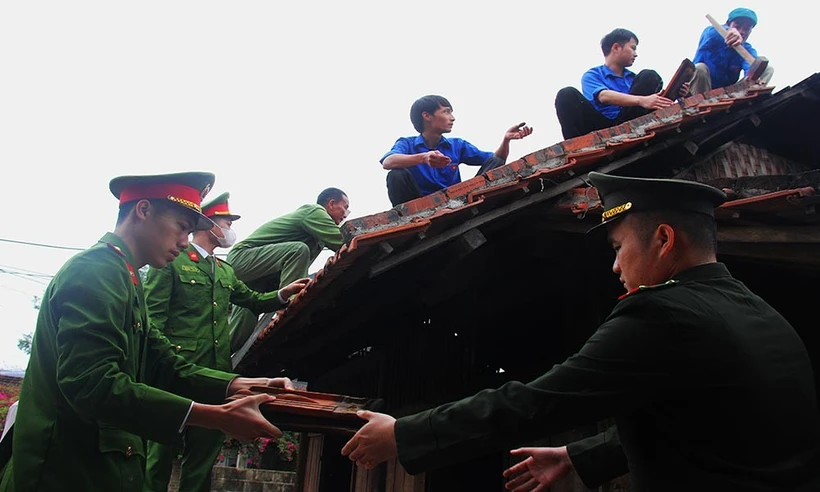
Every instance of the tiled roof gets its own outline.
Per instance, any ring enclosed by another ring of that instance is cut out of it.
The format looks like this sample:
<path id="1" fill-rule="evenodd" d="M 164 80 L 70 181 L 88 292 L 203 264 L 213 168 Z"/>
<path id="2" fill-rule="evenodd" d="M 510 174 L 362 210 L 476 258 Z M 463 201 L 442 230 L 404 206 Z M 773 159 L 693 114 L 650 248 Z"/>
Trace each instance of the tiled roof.
<path id="1" fill-rule="evenodd" d="M 740 136 L 750 127 L 756 128 L 771 123 L 771 131 L 785 132 L 785 140 L 790 139 L 788 131 L 801 131 L 780 128 L 786 113 L 805 110 L 805 101 L 813 101 L 815 115 L 820 87 L 820 74 L 815 74 L 797 85 L 772 94 L 774 88 L 753 85 L 744 80 L 735 85 L 684 99 L 677 104 L 616 126 L 567 140 L 532 153 L 501 167 L 428 196 L 401 204 L 387 211 L 346 221 L 341 227 L 346 243 L 315 276 L 305 289 L 258 336 L 239 364 L 240 370 L 258 362 L 273 345 L 287 340 L 292 333 L 310 326 L 310 313 L 318 298 L 327 303 L 345 289 L 472 231 L 478 227 L 535 204 L 551 200 L 553 213 L 583 217 L 588 213 L 600 213 L 600 204 L 595 189 L 588 186 L 584 176 L 588 171 L 612 172 L 628 166 L 633 175 L 673 177 L 679 173 L 658 163 L 666 151 L 684 149 L 690 157 L 706 148 L 715 151 Z M 815 188 L 804 183 L 789 189 L 761 189 L 756 197 L 738 196 L 725 204 L 718 213 L 719 219 L 730 219 L 763 212 L 779 213 L 804 207 L 815 200 Z M 738 177 L 727 166 L 727 172 L 719 175 L 730 180 Z M 820 155 L 812 146 L 799 151 L 815 156 Z M 467 237 L 467 241 L 482 241 L 479 234 Z M 737 194 L 728 183 L 725 187 L 731 196 Z"/>

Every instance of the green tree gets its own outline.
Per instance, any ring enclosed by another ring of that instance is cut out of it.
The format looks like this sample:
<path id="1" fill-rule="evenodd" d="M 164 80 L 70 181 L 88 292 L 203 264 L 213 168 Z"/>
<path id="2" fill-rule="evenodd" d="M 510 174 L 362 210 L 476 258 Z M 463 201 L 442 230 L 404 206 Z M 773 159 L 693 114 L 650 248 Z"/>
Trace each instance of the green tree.
<path id="1" fill-rule="evenodd" d="M 17 348 L 29 355 L 31 354 L 32 333 L 28 333 L 23 335 L 18 341 L 17 344 Z"/>

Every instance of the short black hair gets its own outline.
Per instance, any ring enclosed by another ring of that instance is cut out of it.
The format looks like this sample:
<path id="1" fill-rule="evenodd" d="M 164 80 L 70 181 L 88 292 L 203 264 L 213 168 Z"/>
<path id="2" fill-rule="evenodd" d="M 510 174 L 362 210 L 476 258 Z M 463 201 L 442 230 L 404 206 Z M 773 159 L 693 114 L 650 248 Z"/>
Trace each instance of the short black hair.
<path id="1" fill-rule="evenodd" d="M 446 107 L 452 109 L 452 106 L 448 100 L 442 96 L 438 95 L 426 95 L 416 100 L 412 105 L 410 111 L 410 119 L 415 129 L 420 133 L 422 133 L 424 129 L 424 122 L 422 114 L 425 112 L 432 114 L 440 107 Z"/>
<path id="2" fill-rule="evenodd" d="M 601 39 L 601 48 L 604 56 L 607 56 L 611 51 L 613 44 L 617 43 L 623 46 L 629 41 L 634 38 L 637 42 L 639 41 L 636 35 L 632 32 L 623 28 L 616 28 Z"/>
<path id="3" fill-rule="evenodd" d="M 134 209 L 139 200 L 133 200 L 120 205 L 116 224 L 119 225 L 126 220 L 128 216 Z M 171 207 L 171 203 L 163 199 L 148 199 L 152 206 L 157 211 L 159 215 L 166 213 Z M 196 219 L 192 219 L 196 224 Z"/>
<path id="4" fill-rule="evenodd" d="M 347 194 L 340 189 L 332 187 L 324 189 L 318 196 L 317 199 L 317 204 L 324 206 L 331 200 L 340 201 Z"/>
<path id="5" fill-rule="evenodd" d="M 694 248 L 701 252 L 706 253 L 717 254 L 717 225 L 714 217 L 706 214 L 694 212 L 684 212 L 672 210 L 660 210 L 648 212 L 638 212 L 629 214 L 635 218 L 636 232 L 643 243 L 647 242 L 660 224 L 667 224 L 677 232 L 682 233 L 688 238 Z"/>

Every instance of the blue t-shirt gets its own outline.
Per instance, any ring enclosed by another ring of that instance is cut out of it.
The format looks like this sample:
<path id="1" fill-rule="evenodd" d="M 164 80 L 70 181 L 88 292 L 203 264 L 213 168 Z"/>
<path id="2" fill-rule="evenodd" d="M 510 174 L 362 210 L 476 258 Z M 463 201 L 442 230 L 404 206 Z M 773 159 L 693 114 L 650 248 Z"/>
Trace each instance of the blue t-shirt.
<path id="1" fill-rule="evenodd" d="M 693 63 L 704 63 L 709 68 L 712 88 L 719 88 L 728 86 L 738 82 L 740 70 L 748 70 L 750 64 L 744 60 L 742 56 L 726 44 L 724 39 L 713 26 L 708 26 L 703 30 L 694 58 Z M 752 56 L 757 57 L 756 50 L 747 42 L 743 42 L 743 46 Z M 728 29 L 728 25 L 723 26 Z"/>
<path id="2" fill-rule="evenodd" d="M 622 76 L 617 75 L 605 65 L 601 65 L 590 69 L 582 76 L 582 91 L 585 98 L 589 100 L 595 108 L 598 111 L 608 118 L 613 119 L 617 118 L 623 107 L 609 104 L 603 104 L 598 101 L 598 95 L 601 91 L 606 89 L 615 91 L 621 93 L 629 93 L 635 78 L 635 74 L 629 70 L 625 68 Z"/>
<path id="3" fill-rule="evenodd" d="M 481 151 L 468 142 L 460 138 L 448 138 L 442 137 L 435 149 L 428 148 L 422 135 L 407 137 L 402 137 L 397 140 L 390 151 L 385 154 L 379 161 L 383 163 L 388 156 L 395 154 L 413 155 L 427 152 L 433 150 L 437 150 L 451 159 L 451 163 L 443 168 L 434 168 L 427 164 L 419 164 L 407 168 L 413 177 L 423 196 L 426 196 L 442 189 L 461 182 L 458 165 L 463 164 L 477 166 L 483 165 L 485 161 L 494 155 L 492 152 Z"/>

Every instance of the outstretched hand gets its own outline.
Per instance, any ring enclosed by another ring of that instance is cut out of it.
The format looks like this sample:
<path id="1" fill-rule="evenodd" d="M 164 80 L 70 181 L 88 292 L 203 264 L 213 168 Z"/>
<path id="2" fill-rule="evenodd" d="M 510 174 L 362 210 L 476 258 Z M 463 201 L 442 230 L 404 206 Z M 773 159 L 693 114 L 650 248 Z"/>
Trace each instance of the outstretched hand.
<path id="1" fill-rule="evenodd" d="M 527 458 L 504 471 L 503 475 L 509 482 L 505 485 L 506 489 L 516 492 L 539 492 L 544 491 L 558 480 L 564 477 L 574 468 L 567 452 L 566 446 L 558 448 L 545 447 L 521 448 L 510 451 L 512 455 Z"/>
<path id="2" fill-rule="evenodd" d="M 505 133 L 504 140 L 513 140 L 522 139 L 531 134 L 532 134 L 533 130 L 531 127 L 527 126 L 525 122 L 523 122 L 509 128 Z"/>
<path id="3" fill-rule="evenodd" d="M 367 423 L 345 444 L 341 452 L 343 456 L 347 456 L 361 466 L 371 469 L 383 462 L 393 459 L 397 456 L 397 448 L 394 431 L 396 419 L 389 415 L 370 411 L 360 411 L 356 414 Z"/>
<path id="4" fill-rule="evenodd" d="M 670 106 L 675 103 L 671 100 L 658 94 L 653 94 L 645 96 L 641 96 L 640 102 L 640 106 L 646 109 L 650 109 L 655 110 L 662 109 Z"/>
<path id="5" fill-rule="evenodd" d="M 306 286 L 310 280 L 309 278 L 303 278 L 296 280 L 284 287 L 279 290 L 279 293 L 282 299 L 288 300 L 294 295 L 302 291 Z"/>
<path id="6" fill-rule="evenodd" d="M 261 404 L 274 401 L 275 396 L 264 394 L 257 394 L 233 400 L 222 405 L 226 417 L 225 423 L 220 429 L 228 435 L 242 442 L 249 442 L 259 437 L 278 438 L 282 436 L 282 432 L 262 415 L 259 408 Z"/>

